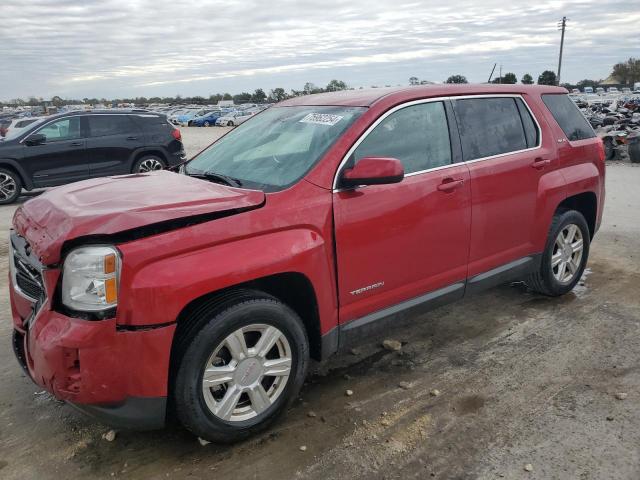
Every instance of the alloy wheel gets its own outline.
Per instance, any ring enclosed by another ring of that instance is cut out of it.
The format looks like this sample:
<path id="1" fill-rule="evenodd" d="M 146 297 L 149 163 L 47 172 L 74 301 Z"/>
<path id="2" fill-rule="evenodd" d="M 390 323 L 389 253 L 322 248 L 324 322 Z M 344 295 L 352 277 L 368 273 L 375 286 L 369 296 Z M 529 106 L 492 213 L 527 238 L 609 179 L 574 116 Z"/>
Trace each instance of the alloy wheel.
<path id="1" fill-rule="evenodd" d="M 557 281 L 563 284 L 568 284 L 574 279 L 580 268 L 584 247 L 584 241 L 582 232 L 578 226 L 574 224 L 568 224 L 561 230 L 556 238 L 551 259 L 551 266 L 553 274 Z"/>
<path id="2" fill-rule="evenodd" d="M 149 158 L 142 161 L 139 166 L 138 171 L 140 173 L 144 173 L 153 171 L 162 170 L 163 166 L 161 162 L 154 158 Z"/>
<path id="3" fill-rule="evenodd" d="M 263 324 L 253 324 L 241 328 L 228 335 L 215 349 L 205 364 L 202 379 L 202 389 L 205 402 L 211 413 L 220 419 L 229 422 L 236 422 L 248 420 L 259 415 L 269 408 L 280 396 L 284 390 L 291 373 L 292 361 L 291 347 L 285 335 L 275 326 Z"/>
<path id="4" fill-rule="evenodd" d="M 17 185 L 15 179 L 9 175 L 5 173 L 0 172 L 0 200 L 4 201 L 9 199 L 13 197 L 16 193 Z"/>

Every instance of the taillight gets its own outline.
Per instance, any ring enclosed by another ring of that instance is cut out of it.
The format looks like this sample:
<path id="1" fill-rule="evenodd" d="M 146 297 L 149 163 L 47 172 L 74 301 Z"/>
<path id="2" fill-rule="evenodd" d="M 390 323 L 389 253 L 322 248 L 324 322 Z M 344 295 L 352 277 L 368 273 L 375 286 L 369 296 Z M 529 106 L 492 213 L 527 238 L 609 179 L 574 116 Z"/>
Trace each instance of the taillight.
<path id="1" fill-rule="evenodd" d="M 181 133 L 179 129 L 175 128 L 172 131 L 172 135 L 176 140 L 181 141 Z"/>
<path id="2" fill-rule="evenodd" d="M 599 158 L 600 162 L 604 163 L 605 159 L 605 154 L 604 141 L 601 141 L 597 143 L 598 149 Z"/>

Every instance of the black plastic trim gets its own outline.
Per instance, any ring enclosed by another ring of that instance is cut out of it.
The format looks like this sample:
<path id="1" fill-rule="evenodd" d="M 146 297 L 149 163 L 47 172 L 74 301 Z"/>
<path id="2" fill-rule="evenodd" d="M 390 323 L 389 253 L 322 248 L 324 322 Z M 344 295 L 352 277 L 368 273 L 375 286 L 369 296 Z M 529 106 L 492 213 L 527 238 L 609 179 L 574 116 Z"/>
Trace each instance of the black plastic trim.
<path id="1" fill-rule="evenodd" d="M 536 271 L 540 268 L 542 254 L 534 254 L 508 263 L 483 273 L 474 276 L 468 279 L 465 292 L 465 295 L 470 295 L 507 282 L 521 279 L 527 275 Z"/>
<path id="2" fill-rule="evenodd" d="M 166 397 L 129 397 L 123 403 L 115 405 L 97 405 L 79 404 L 68 402 L 69 405 L 89 416 L 115 428 L 137 430 L 151 430 L 160 429 L 165 426 L 167 399 Z"/>
<path id="3" fill-rule="evenodd" d="M 348 347 L 388 327 L 392 322 L 396 322 L 399 316 L 408 316 L 421 314 L 464 297 L 507 282 L 521 279 L 527 275 L 536 271 L 540 268 L 542 254 L 534 254 L 516 260 L 474 276 L 470 278 L 386 308 L 338 326 L 321 337 L 321 355 L 323 360 L 336 353 L 344 350 Z"/>

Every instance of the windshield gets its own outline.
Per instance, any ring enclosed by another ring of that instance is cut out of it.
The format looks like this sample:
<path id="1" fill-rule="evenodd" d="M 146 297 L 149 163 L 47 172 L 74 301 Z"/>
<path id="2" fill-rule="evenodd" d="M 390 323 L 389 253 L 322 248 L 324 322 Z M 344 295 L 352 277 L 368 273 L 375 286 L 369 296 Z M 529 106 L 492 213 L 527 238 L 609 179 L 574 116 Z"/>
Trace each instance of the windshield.
<path id="1" fill-rule="evenodd" d="M 187 164 L 184 172 L 188 175 L 202 175 L 208 173 L 214 173 L 239 180 L 243 187 L 271 191 L 276 191 L 286 188 L 299 180 L 314 166 L 328 149 L 366 108 L 358 107 L 316 106 L 297 106 L 295 107 L 274 107 L 253 116 L 205 150 Z"/>

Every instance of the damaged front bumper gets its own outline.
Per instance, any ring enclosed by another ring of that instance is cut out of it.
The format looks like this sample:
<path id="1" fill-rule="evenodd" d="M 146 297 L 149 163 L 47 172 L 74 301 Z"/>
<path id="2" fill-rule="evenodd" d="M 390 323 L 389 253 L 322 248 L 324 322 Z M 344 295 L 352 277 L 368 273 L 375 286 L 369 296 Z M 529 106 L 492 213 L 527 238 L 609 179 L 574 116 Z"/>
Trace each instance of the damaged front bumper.
<path id="1" fill-rule="evenodd" d="M 127 329 L 119 327 L 116 318 L 93 321 L 68 316 L 52 309 L 51 303 L 59 276 L 59 270 L 41 268 L 38 279 L 37 270 L 25 270 L 33 275 L 32 285 L 27 284 L 22 271 L 16 272 L 15 262 L 19 262 L 17 269 L 26 268 L 35 262 L 13 237 L 9 255 L 13 255 L 10 276 L 10 296 L 13 321 L 13 347 L 19 363 L 33 381 L 56 397 L 97 418 L 104 422 L 119 428 L 144 429 L 162 428 L 165 421 L 170 351 L 176 325 L 167 325 L 160 327 Z"/>

